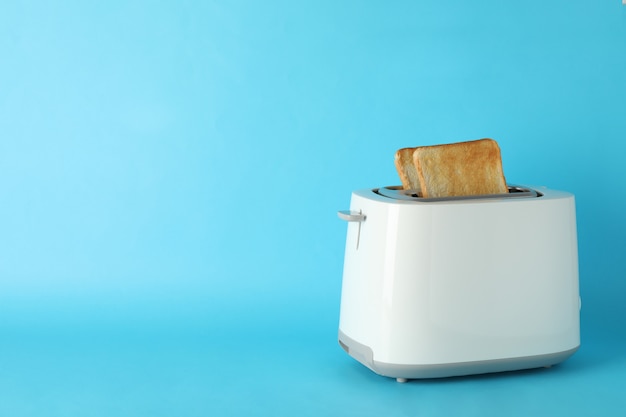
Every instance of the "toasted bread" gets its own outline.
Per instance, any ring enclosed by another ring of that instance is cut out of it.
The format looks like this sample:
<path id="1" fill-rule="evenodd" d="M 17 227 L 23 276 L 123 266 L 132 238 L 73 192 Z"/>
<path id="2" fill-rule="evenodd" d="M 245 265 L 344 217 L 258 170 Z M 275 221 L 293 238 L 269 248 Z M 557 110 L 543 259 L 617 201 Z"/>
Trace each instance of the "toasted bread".
<path id="1" fill-rule="evenodd" d="M 428 198 L 456 196 L 509 193 L 503 172 L 500 149 L 496 141 L 488 138 L 472 141 L 441 145 L 418 147 L 413 151 L 413 160 L 418 175 L 422 197 Z"/>
<path id="2" fill-rule="evenodd" d="M 414 148 L 404 148 L 398 150 L 395 155 L 395 165 L 402 183 L 403 189 L 408 190 L 408 189 L 415 190 L 419 193 L 420 189 L 420 184 L 417 171 L 414 163 L 413 156 Z"/>

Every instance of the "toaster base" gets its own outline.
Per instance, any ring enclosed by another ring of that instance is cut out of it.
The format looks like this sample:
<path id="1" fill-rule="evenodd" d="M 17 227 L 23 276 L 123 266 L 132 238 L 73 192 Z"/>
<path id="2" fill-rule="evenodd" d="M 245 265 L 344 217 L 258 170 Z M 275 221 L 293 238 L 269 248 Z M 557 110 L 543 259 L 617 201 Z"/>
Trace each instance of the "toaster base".
<path id="1" fill-rule="evenodd" d="M 579 346 L 565 351 L 522 357 L 464 362 L 420 365 L 416 364 L 401 364 L 387 363 L 374 360 L 371 348 L 356 341 L 347 336 L 340 329 L 338 339 L 341 347 L 352 357 L 379 375 L 395 378 L 400 382 L 404 382 L 408 379 L 418 379 L 439 378 L 501 372 L 545 367 L 549 367 L 562 362 L 571 356 L 578 350 Z"/>

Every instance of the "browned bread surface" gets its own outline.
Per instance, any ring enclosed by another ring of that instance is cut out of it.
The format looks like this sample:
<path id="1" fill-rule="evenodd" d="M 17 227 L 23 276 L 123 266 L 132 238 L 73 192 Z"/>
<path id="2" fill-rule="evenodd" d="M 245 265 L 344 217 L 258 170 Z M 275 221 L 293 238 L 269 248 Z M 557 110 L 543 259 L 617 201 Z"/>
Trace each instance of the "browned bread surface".
<path id="1" fill-rule="evenodd" d="M 413 158 L 413 153 L 416 148 L 404 148 L 398 150 L 395 155 L 395 165 L 402 183 L 403 189 L 408 190 L 408 189 L 420 191 L 420 187 L 419 178 Z"/>
<path id="2" fill-rule="evenodd" d="M 478 140 L 440 145 L 417 147 L 413 153 L 413 160 L 418 175 L 422 197 L 427 198 L 488 194 L 509 193 L 503 173 L 500 149 L 496 141 L 489 139 Z"/>

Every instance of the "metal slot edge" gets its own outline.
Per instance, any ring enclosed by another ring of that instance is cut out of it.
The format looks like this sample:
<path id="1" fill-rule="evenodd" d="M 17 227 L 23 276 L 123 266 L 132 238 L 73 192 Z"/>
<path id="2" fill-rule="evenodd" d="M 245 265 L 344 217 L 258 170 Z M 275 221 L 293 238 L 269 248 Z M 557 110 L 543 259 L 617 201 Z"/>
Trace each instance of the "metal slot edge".
<path id="1" fill-rule="evenodd" d="M 469 200 L 486 199 L 500 199 L 540 197 L 542 194 L 532 189 L 526 187 L 515 185 L 507 185 L 509 192 L 508 194 L 486 194 L 480 195 L 458 196 L 445 197 L 427 198 L 421 197 L 413 190 L 405 190 L 400 186 L 391 186 L 375 189 L 373 191 L 378 194 L 385 197 L 397 200 L 411 201 L 428 202 L 455 201 Z"/>

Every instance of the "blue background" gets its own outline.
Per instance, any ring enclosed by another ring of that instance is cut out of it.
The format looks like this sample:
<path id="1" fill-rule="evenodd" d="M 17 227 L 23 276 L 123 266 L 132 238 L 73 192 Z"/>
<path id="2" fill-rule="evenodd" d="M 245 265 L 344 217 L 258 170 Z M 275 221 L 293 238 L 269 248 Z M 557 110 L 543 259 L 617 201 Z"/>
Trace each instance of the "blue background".
<path id="1" fill-rule="evenodd" d="M 626 374 L 626 283 L 623 260 L 626 238 L 624 178 L 626 146 L 626 8 L 618 0 L 438 1 L 136 1 L 12 1 L 0 7 L 0 416 L 20 416 L 393 415 L 624 415 Z M 510 183 L 542 185 L 575 193 L 577 200 L 582 311 L 582 348 L 569 360 L 553 369 L 400 384 L 375 375 L 348 357 L 336 342 L 346 225 L 336 217 L 336 210 L 348 208 L 351 190 L 399 183 L 392 159 L 397 148 L 483 138 L 494 137 L 501 146 L 505 175 Z"/>

